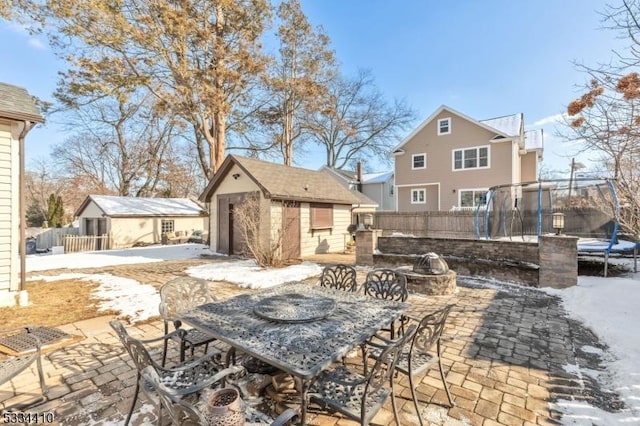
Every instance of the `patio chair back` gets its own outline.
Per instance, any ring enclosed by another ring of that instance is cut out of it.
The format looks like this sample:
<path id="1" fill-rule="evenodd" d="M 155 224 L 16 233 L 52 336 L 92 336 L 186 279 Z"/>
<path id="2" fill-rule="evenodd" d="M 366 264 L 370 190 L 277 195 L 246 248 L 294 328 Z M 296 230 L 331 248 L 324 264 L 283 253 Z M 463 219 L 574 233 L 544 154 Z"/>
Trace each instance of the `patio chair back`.
<path id="1" fill-rule="evenodd" d="M 382 389 L 385 384 L 392 384 L 392 377 L 397 363 L 400 358 L 404 348 L 413 337 L 417 329 L 416 325 L 411 325 L 401 338 L 391 342 L 384 348 L 376 358 L 374 365 L 367 375 L 367 381 L 362 399 L 361 408 L 361 419 L 366 418 L 366 414 L 372 408 L 368 396 L 376 393 Z"/>
<path id="2" fill-rule="evenodd" d="M 379 269 L 368 272 L 364 286 L 364 294 L 381 299 L 405 302 L 408 297 L 407 282 L 406 277 L 402 274 L 390 269 Z"/>
<path id="3" fill-rule="evenodd" d="M 411 358 L 415 355 L 417 355 L 431 351 L 438 342 L 442 334 L 449 314 L 454 305 L 449 305 L 444 308 L 430 314 L 428 314 L 419 322 L 416 333 L 411 343 L 410 350 L 409 363 L 411 363 Z"/>
<path id="4" fill-rule="evenodd" d="M 160 304 L 160 313 L 165 321 L 176 321 L 176 317 L 180 314 L 190 310 L 197 306 L 215 301 L 215 297 L 211 293 L 207 281 L 191 277 L 185 276 L 173 279 L 164 284 L 160 290 L 161 303 Z"/>
<path id="5" fill-rule="evenodd" d="M 323 269 L 320 281 L 320 286 L 351 292 L 356 292 L 358 288 L 356 277 L 356 271 L 354 267 L 342 264 L 327 266 Z"/>
<path id="6" fill-rule="evenodd" d="M 114 330 L 125 349 L 130 356 L 134 363 L 138 372 L 142 371 L 145 367 L 150 366 L 155 369 L 159 368 L 158 364 L 154 361 L 142 343 L 137 339 L 130 336 L 124 326 L 118 320 L 114 320 L 109 323 Z"/>

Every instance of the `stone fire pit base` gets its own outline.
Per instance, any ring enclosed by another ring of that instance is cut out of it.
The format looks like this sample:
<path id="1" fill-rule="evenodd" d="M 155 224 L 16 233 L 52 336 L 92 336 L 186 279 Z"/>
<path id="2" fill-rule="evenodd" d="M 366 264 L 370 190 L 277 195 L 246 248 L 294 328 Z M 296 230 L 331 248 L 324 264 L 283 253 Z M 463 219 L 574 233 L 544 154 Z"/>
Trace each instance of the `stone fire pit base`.
<path id="1" fill-rule="evenodd" d="M 457 275 L 455 271 L 450 270 L 446 273 L 441 275 L 437 275 L 421 274 L 413 272 L 411 267 L 403 267 L 396 269 L 407 277 L 408 292 L 429 295 L 449 295 L 455 293 L 457 286 L 456 279 Z"/>

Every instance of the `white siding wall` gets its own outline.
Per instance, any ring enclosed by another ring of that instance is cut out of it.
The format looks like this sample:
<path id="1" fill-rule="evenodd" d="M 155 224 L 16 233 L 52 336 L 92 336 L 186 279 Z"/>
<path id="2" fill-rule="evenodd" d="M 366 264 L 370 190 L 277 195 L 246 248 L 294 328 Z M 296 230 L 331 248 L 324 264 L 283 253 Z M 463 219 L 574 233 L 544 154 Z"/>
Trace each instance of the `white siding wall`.
<path id="1" fill-rule="evenodd" d="M 22 125 L 0 119 L 0 306 L 9 306 L 15 304 L 15 293 L 10 293 L 19 290 L 19 199 L 18 195 L 19 181 L 19 175 L 18 136 Z"/>
<path id="2" fill-rule="evenodd" d="M 207 217 L 168 217 L 142 217 L 120 218 L 111 218 L 111 224 L 110 229 L 113 240 L 114 248 L 125 247 L 129 247 L 138 242 L 149 243 L 159 243 L 161 240 L 161 220 L 174 220 L 174 227 L 175 231 L 187 231 L 190 233 L 194 230 L 207 230 L 208 221 Z"/>
<path id="3" fill-rule="evenodd" d="M 210 242 L 211 251 L 217 251 L 218 215 L 217 195 L 222 194 L 229 194 L 247 192 L 259 191 L 259 188 L 238 166 L 234 165 L 232 167 L 213 195 L 210 202 L 209 208 L 210 214 L 209 218 Z M 232 176 L 237 173 L 240 175 L 236 181 Z"/>
<path id="4" fill-rule="evenodd" d="M 344 250 L 345 238 L 344 234 L 347 234 L 347 228 L 351 222 L 351 205 L 334 205 L 333 210 L 333 228 L 330 230 L 317 230 L 312 232 L 310 228 L 310 203 L 301 203 L 301 256 L 307 256 L 320 253 L 340 252 Z"/>

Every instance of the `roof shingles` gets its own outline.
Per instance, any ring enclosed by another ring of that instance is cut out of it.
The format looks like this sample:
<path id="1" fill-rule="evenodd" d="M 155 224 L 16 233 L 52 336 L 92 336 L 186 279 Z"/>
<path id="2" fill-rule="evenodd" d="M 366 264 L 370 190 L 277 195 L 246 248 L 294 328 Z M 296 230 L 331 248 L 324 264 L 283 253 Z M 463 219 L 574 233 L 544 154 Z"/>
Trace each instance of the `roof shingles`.
<path id="1" fill-rule="evenodd" d="M 34 97 L 29 94 L 26 89 L 0 82 L 0 118 L 7 118 L 17 120 L 27 120 L 40 123 L 44 122 Z"/>

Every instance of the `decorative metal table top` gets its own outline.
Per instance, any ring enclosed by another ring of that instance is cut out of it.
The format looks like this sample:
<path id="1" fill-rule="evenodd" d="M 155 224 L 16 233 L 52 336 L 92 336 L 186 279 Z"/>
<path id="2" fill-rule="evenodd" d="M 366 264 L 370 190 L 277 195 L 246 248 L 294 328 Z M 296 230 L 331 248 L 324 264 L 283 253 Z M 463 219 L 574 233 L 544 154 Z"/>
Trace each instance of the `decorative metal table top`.
<path id="1" fill-rule="evenodd" d="M 308 284 L 293 283 L 255 293 L 242 295 L 226 300 L 206 304 L 180 316 L 180 320 L 265 362 L 304 380 L 312 378 L 377 331 L 387 326 L 409 308 L 408 303 L 394 302 Z M 296 303 L 313 306 L 315 311 L 322 306 L 327 306 L 327 315 L 300 321 L 300 310 L 294 307 Z M 273 306 L 281 304 L 284 308 L 278 312 Z M 314 298 L 318 302 L 309 302 Z"/>
<path id="2" fill-rule="evenodd" d="M 332 299 L 327 297 L 312 296 L 301 294 L 297 292 L 291 292 L 265 298 L 256 303 L 253 310 L 256 315 L 264 319 L 279 322 L 308 322 L 323 319 L 330 315 L 334 310 L 336 306 L 336 302 Z"/>

